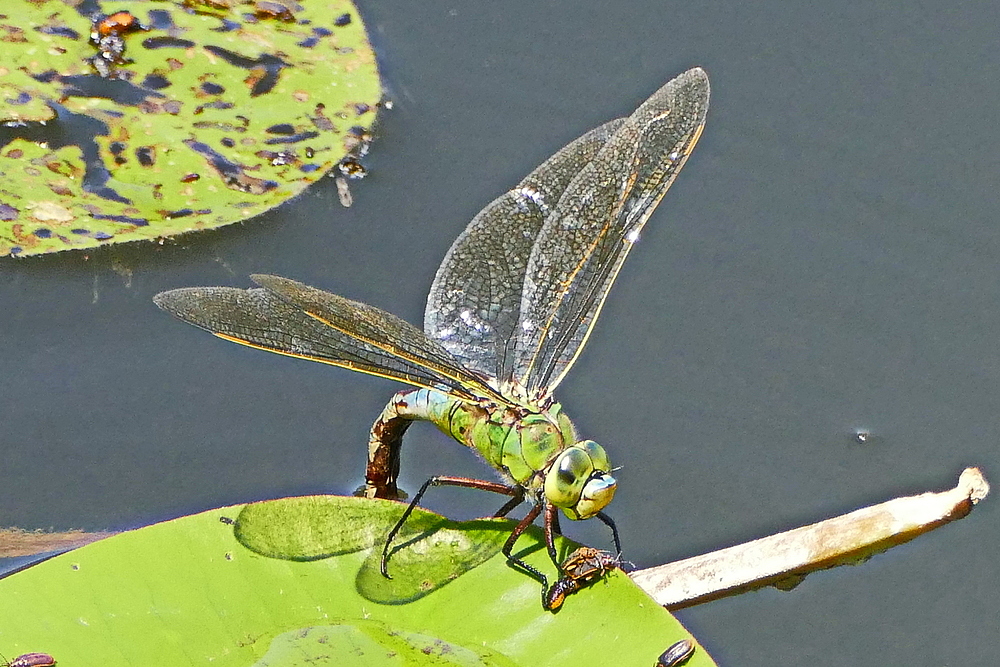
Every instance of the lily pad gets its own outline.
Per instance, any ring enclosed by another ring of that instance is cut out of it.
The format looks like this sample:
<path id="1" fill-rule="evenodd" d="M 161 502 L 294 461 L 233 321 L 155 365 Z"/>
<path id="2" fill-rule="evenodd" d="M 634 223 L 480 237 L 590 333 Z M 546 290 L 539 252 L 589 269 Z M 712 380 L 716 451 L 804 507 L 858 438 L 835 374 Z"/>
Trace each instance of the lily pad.
<path id="1" fill-rule="evenodd" d="M 437 570 L 419 570 L 421 558 L 451 561 L 452 574 L 415 599 L 391 594 L 376 601 L 364 581 L 376 572 L 384 531 L 403 508 L 399 503 L 352 498 L 315 497 L 224 508 L 158 524 L 82 547 L 0 580 L 0 649 L 6 656 L 43 651 L 55 657 L 60 667 L 138 665 L 290 666 L 295 665 L 585 665 L 612 659 L 616 664 L 650 666 L 668 646 L 691 635 L 619 571 L 572 595 L 556 614 L 542 610 L 538 582 L 508 566 L 496 543 L 514 524 L 504 519 L 458 524 L 419 509 L 389 564 L 394 579 L 418 581 Z M 528 531 L 516 546 L 528 562 L 554 575 L 538 531 Z M 715 664 L 700 647 L 686 665 L 704 667 Z M 423 542 L 451 544 L 442 555 Z M 332 517 L 342 524 L 331 529 L 323 523 Z"/>
<path id="2" fill-rule="evenodd" d="M 349 0 L 133 0 L 109 17 L 88 15 L 79 4 L 40 0 L 7 0 L 0 13 L 0 253 L 21 256 L 166 236 L 221 226 L 259 214 L 302 191 L 347 157 L 365 151 L 381 92 L 376 63 L 358 13 Z"/>

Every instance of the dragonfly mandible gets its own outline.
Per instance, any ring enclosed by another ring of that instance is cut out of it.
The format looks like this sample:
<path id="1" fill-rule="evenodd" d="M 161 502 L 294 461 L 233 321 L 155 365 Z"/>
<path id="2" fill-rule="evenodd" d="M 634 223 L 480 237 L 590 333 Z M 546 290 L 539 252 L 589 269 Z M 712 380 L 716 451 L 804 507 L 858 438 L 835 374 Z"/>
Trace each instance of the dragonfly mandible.
<path id="1" fill-rule="evenodd" d="M 606 450 L 593 440 L 581 440 L 552 394 L 576 360 L 597 319 L 609 291 L 642 228 L 688 158 L 704 128 L 709 98 L 708 77 L 699 67 L 670 80 L 627 117 L 605 123 L 565 146 L 513 188 L 485 207 L 454 242 L 438 270 L 427 301 L 423 331 L 382 310 L 276 276 L 252 275 L 257 288 L 198 287 L 165 291 L 154 298 L 159 307 L 226 340 L 290 356 L 322 362 L 404 382 L 417 388 L 396 393 L 372 426 L 364 491 L 369 497 L 396 498 L 402 436 L 413 420 L 426 420 L 475 451 L 498 472 L 502 482 L 447 476 L 433 477 L 422 486 L 384 543 L 381 572 L 386 576 L 390 545 L 400 527 L 429 486 L 450 485 L 488 490 L 511 497 L 495 515 L 504 516 L 526 499 L 532 506 L 501 549 L 509 562 L 541 581 L 544 605 L 549 582 L 543 573 L 511 553 L 518 538 L 541 514 L 548 553 L 558 566 L 553 534 L 559 532 L 558 510 L 574 521 L 596 517 L 612 529 L 617 551 L 621 552 L 617 528 L 603 510 L 613 498 L 617 485 Z"/>

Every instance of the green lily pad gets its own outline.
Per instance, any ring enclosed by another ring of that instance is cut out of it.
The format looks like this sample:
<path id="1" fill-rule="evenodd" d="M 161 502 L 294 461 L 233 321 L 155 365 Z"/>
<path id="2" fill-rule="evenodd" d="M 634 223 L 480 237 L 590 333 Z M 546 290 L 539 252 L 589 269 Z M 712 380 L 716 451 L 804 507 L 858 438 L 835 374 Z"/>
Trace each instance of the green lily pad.
<path id="1" fill-rule="evenodd" d="M 618 571 L 569 597 L 557 614 L 542 610 L 539 583 L 510 567 L 498 549 L 513 523 L 501 519 L 458 524 L 418 509 L 390 562 L 391 582 L 440 578 L 437 567 L 421 565 L 421 558 L 450 561 L 452 572 L 415 597 L 393 591 L 379 599 L 365 580 L 376 575 L 384 531 L 403 508 L 399 503 L 351 498 L 316 497 L 225 508 L 158 524 L 82 547 L 0 580 L 0 651 L 9 656 L 32 652 L 51 653 L 62 667 L 136 665 L 290 666 L 295 665 L 583 665 L 612 661 L 617 664 L 651 666 L 666 647 L 689 636 L 677 621 Z M 555 575 L 536 529 L 518 541 L 517 550 L 531 564 Z M 715 664 L 701 647 L 686 665 L 704 667 Z M 326 525 L 328 518 L 342 522 L 343 532 Z M 449 543 L 442 552 L 433 544 Z"/>
<path id="2" fill-rule="evenodd" d="M 381 93 L 376 63 L 358 13 L 349 0 L 136 0 L 123 4 L 130 30 L 119 29 L 123 19 L 94 20 L 62 1 L 7 0 L 0 10 L 0 255 L 22 256 L 165 236 L 221 226 L 259 214 L 297 194 L 345 158 L 364 149 Z M 107 34 L 121 52 L 93 43 L 91 32 Z"/>

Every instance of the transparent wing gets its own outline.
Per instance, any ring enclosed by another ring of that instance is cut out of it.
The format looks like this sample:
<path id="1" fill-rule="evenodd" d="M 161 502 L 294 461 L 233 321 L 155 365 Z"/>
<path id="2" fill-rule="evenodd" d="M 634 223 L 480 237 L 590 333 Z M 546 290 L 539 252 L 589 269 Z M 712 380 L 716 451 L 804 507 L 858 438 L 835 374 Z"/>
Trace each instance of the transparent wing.
<path id="1" fill-rule="evenodd" d="M 430 291 L 425 312 L 424 330 L 468 367 L 487 376 L 510 380 L 514 366 L 514 338 L 519 317 L 525 270 L 531 250 L 546 217 L 550 214 L 569 183 L 625 122 L 618 119 L 594 129 L 563 148 L 532 172 L 514 188 L 493 201 L 476 216 L 452 245 L 438 270 Z"/>
<path id="2" fill-rule="evenodd" d="M 260 275 L 252 278 L 263 287 L 249 290 L 220 287 L 204 287 L 177 289 L 157 294 L 154 300 L 158 306 L 185 321 L 207 330 L 224 339 L 276 353 L 330 364 L 396 380 L 420 387 L 435 388 L 466 400 L 486 397 L 503 402 L 508 402 L 482 379 L 467 369 L 436 342 L 408 323 L 380 309 L 324 292 L 284 278 Z"/>
<path id="3" fill-rule="evenodd" d="M 697 67 L 668 82 L 634 112 L 568 185 L 552 214 L 546 218 L 528 259 L 520 308 L 514 378 L 533 395 L 546 393 L 558 385 L 580 352 L 594 324 L 610 288 L 641 229 L 691 153 L 704 127 L 709 98 L 708 78 L 704 71 Z"/>

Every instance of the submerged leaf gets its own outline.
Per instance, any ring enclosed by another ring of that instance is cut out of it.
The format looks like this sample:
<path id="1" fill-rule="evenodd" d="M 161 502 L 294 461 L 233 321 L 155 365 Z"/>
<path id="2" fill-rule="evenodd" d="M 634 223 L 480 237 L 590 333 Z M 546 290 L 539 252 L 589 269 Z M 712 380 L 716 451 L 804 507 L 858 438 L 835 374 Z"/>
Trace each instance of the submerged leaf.
<path id="1" fill-rule="evenodd" d="M 461 667 L 515 667 L 515 663 L 493 650 L 480 646 L 465 646 L 421 633 L 399 631 L 383 623 L 367 620 L 356 620 L 349 623 L 315 626 L 291 630 L 275 637 L 271 642 L 266 654 L 251 667 L 289 667 L 300 665 L 304 667 L 328 663 L 337 656 L 350 656 L 350 664 L 371 667 L 393 667 L 406 664 L 420 664 Z"/>

